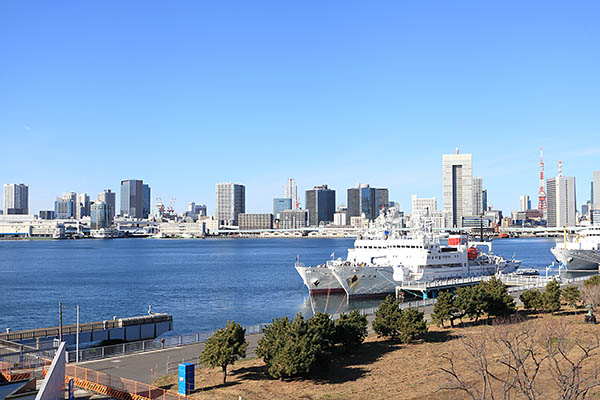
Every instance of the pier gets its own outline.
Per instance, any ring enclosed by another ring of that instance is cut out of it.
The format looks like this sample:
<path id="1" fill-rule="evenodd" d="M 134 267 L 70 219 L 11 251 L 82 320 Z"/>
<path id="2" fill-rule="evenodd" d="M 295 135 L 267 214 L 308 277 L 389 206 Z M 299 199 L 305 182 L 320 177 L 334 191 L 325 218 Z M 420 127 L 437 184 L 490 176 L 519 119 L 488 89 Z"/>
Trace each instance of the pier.
<path id="1" fill-rule="evenodd" d="M 454 291 L 456 288 L 476 285 L 483 281 L 487 281 L 494 277 L 486 275 L 473 277 L 457 279 L 441 280 L 425 282 L 417 281 L 405 281 L 395 287 L 396 297 L 402 297 L 406 293 L 425 299 L 437 297 L 438 291 L 447 290 Z M 526 289 L 545 286 L 550 281 L 554 279 L 561 281 L 560 276 L 523 276 L 511 274 L 497 276 L 499 279 L 508 286 L 520 289 Z"/>
<path id="2" fill-rule="evenodd" d="M 79 324 L 79 342 L 89 342 L 115 339 L 129 341 L 155 338 L 168 331 L 172 330 L 172 315 L 168 314 L 159 313 L 148 315 L 84 323 Z M 25 343 L 34 343 L 39 339 L 54 338 L 58 338 L 60 334 L 60 327 L 56 326 L 55 327 L 41 328 L 0 333 L 0 341 L 7 341 Z M 77 328 L 76 324 L 63 325 L 62 330 L 63 341 L 69 344 L 74 344 L 76 340 Z"/>

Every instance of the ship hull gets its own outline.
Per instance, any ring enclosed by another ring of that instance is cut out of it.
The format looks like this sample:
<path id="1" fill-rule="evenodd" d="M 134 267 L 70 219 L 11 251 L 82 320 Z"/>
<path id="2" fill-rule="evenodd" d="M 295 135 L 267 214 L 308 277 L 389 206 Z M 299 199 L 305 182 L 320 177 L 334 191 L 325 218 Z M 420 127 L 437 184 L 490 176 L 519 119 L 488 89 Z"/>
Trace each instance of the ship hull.
<path id="1" fill-rule="evenodd" d="M 302 279 L 305 286 L 308 288 L 309 294 L 314 295 L 323 295 L 341 293 L 345 293 L 345 291 L 327 267 L 312 267 L 300 266 L 296 265 L 295 268 Z"/>
<path id="2" fill-rule="evenodd" d="M 337 266 L 330 268 L 333 274 L 347 295 L 351 297 L 382 296 L 388 294 L 394 294 L 396 285 L 393 279 L 393 267 L 375 267 Z"/>
<path id="3" fill-rule="evenodd" d="M 564 265 L 569 270 L 596 270 L 599 268 L 600 258 L 600 251 L 596 250 L 568 249 L 559 247 L 555 247 L 551 249 L 551 251 L 558 261 Z"/>

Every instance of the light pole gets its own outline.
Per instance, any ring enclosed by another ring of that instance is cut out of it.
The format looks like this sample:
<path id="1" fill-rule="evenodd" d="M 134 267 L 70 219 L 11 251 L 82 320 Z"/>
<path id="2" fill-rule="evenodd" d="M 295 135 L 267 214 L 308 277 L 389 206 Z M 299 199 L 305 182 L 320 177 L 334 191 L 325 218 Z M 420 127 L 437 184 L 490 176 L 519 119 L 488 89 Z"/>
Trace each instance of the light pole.
<path id="1" fill-rule="evenodd" d="M 76 310 L 76 363 L 80 362 L 79 361 L 79 305 L 77 305 Z"/>

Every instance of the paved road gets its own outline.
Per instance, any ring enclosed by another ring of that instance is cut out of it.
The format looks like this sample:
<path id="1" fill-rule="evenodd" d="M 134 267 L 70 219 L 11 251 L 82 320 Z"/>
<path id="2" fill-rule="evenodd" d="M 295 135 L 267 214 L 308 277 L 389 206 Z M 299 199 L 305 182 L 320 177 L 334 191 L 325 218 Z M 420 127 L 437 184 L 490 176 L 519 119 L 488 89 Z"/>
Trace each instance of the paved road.
<path id="1" fill-rule="evenodd" d="M 118 376 L 146 383 L 150 383 L 157 378 L 164 376 L 166 374 L 167 362 L 178 363 L 184 360 L 192 360 L 199 357 L 204 348 L 204 343 L 200 343 L 178 347 L 172 347 L 165 349 L 142 353 L 136 353 L 102 360 L 85 362 L 77 364 L 88 368 L 103 372 L 114 376 Z M 253 334 L 246 337 L 249 344 L 247 354 L 248 357 L 254 357 L 258 341 L 262 336 L 262 334 Z M 428 306 L 419 308 L 425 313 L 425 319 L 430 320 L 430 316 L 433 310 L 433 306 Z M 519 295 L 523 292 L 512 292 L 511 294 L 516 300 L 520 305 Z M 370 326 L 374 316 L 367 316 L 369 323 L 369 331 L 372 332 Z M 578 282 L 576 286 L 583 287 L 582 282 Z"/>

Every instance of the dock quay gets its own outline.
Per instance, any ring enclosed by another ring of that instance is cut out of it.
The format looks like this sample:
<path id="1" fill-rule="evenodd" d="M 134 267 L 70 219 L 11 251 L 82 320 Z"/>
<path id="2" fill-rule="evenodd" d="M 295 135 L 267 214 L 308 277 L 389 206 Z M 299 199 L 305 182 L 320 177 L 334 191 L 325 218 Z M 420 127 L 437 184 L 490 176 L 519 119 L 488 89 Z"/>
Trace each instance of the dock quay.
<path id="1" fill-rule="evenodd" d="M 171 314 L 158 313 L 148 315 L 114 319 L 95 322 L 79 323 L 79 342 L 89 342 L 114 339 L 127 341 L 131 341 L 155 338 L 168 331 L 172 330 L 173 319 Z M 40 339 L 51 339 L 58 338 L 60 334 L 60 327 L 56 326 L 55 327 L 41 328 L 0 333 L 0 341 L 4 341 L 17 342 L 22 344 L 39 342 Z M 62 330 L 63 340 L 69 344 L 75 344 L 76 340 L 77 328 L 76 324 L 62 325 Z"/>
<path id="2" fill-rule="evenodd" d="M 404 297 L 404 294 L 408 294 L 425 299 L 437 297 L 438 291 L 447 290 L 453 291 L 458 287 L 473 286 L 491 279 L 496 276 L 485 275 L 458 279 L 441 280 L 425 282 L 419 281 L 405 281 L 395 287 L 396 297 Z M 558 276 L 524 276 L 511 274 L 497 276 L 501 281 L 514 290 L 522 290 L 546 286 L 549 281 L 556 279 L 561 283 L 571 283 L 571 281 L 582 280 L 590 277 L 585 277 L 569 279 L 562 279 Z"/>

